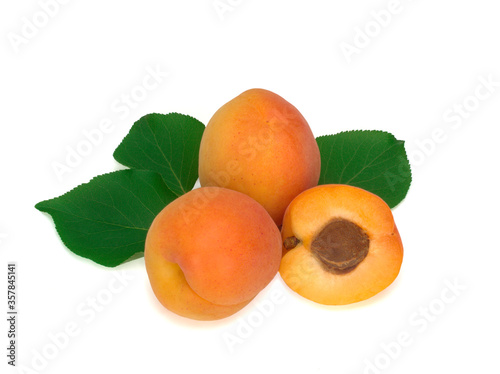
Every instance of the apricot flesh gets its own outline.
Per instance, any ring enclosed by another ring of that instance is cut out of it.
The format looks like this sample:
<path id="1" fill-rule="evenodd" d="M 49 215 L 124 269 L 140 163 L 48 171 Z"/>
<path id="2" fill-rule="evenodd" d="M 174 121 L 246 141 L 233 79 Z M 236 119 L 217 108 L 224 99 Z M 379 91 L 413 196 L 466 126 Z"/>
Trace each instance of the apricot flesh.
<path id="1" fill-rule="evenodd" d="M 144 257 L 148 275 L 154 294 L 163 306 L 178 315 L 197 320 L 214 320 L 224 318 L 237 312 L 250 302 L 277 274 L 281 257 L 281 238 L 279 230 L 265 209 L 255 201 L 246 195 L 236 191 L 217 187 L 201 187 L 181 196 L 165 207 L 154 220 L 147 234 Z"/>
<path id="2" fill-rule="evenodd" d="M 199 157 L 199 178 L 202 186 L 217 186 L 232 189 L 249 195 L 265 207 L 278 226 L 280 226 L 286 208 L 295 196 L 307 189 L 317 185 L 320 174 L 320 154 L 316 140 L 307 122 L 300 112 L 290 103 L 275 93 L 262 89 L 251 89 L 244 92 L 224 105 L 213 115 L 205 129 L 201 143 Z"/>
<path id="3" fill-rule="evenodd" d="M 321 185 L 303 192 L 293 200 L 285 212 L 282 229 L 283 256 L 280 268 L 280 274 L 286 284 L 296 292 L 306 298 L 321 304 L 332 305 L 350 304 L 370 298 L 388 287 L 398 276 L 403 258 L 403 245 L 390 208 L 381 198 L 372 193 L 356 187 L 344 185 Z"/>

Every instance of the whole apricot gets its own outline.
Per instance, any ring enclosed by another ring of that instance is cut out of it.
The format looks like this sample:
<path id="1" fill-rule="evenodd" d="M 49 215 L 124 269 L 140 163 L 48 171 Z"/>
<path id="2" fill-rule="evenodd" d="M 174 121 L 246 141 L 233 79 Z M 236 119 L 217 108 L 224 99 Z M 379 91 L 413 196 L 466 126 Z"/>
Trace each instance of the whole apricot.
<path id="1" fill-rule="evenodd" d="M 297 196 L 286 210 L 282 228 L 283 256 L 280 268 L 281 277 L 294 291 L 308 299 L 322 304 L 333 305 L 350 304 L 370 298 L 390 285 L 399 273 L 403 257 L 403 245 L 390 208 L 382 199 L 374 194 L 360 188 L 344 185 L 322 185 L 310 189 Z"/>
<path id="2" fill-rule="evenodd" d="M 205 129 L 201 143 L 199 157 L 199 178 L 202 186 L 216 186 L 228 188 L 247 194 L 265 207 L 278 226 L 282 224 L 282 219 L 286 208 L 295 196 L 307 189 L 317 185 L 320 174 L 320 152 L 314 136 L 306 120 L 294 106 L 275 93 L 262 89 L 251 89 L 244 92 L 224 105 L 213 115 Z"/>
<path id="3" fill-rule="evenodd" d="M 165 207 L 155 218 L 147 233 L 144 256 L 148 276 L 154 293 L 162 305 L 178 315 L 197 320 L 213 320 L 226 317 L 238 311 L 246 305 L 271 281 L 278 271 L 281 258 L 281 238 L 279 230 L 265 209 L 253 199 L 243 193 L 218 187 L 203 187 L 193 190 L 178 198 Z"/>

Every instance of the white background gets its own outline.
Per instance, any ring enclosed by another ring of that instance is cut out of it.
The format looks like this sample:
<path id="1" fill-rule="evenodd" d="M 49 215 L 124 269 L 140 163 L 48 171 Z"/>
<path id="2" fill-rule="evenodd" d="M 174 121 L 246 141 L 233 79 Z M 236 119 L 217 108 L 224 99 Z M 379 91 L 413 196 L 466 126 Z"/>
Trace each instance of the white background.
<path id="1" fill-rule="evenodd" d="M 7 366 L 7 316 L 2 314 L 0 331 L 1 373 L 137 373 L 141 372 L 296 373 L 386 373 L 497 372 L 500 325 L 498 317 L 499 210 L 498 183 L 500 105 L 500 10 L 495 0 L 309 1 L 222 0 L 231 10 L 218 15 L 212 0 L 196 1 L 71 1 L 43 10 L 40 1 L 4 1 L 0 7 L 0 126 L 1 193 L 0 198 L 0 280 L 1 310 L 6 309 L 7 263 L 14 260 L 18 267 L 18 345 L 17 370 Z M 388 289 L 370 300 L 346 307 L 326 307 L 308 301 L 290 291 L 278 276 L 246 309 L 222 321 L 205 323 L 186 320 L 164 310 L 151 293 L 142 258 L 112 270 L 75 256 L 61 243 L 50 217 L 34 209 L 36 202 L 60 195 L 99 174 L 119 169 L 111 154 L 136 120 L 150 112 L 190 114 L 205 123 L 220 106 L 246 89 L 262 87 L 280 94 L 303 112 L 316 136 L 352 129 L 377 129 L 389 131 L 404 141 L 413 166 L 413 183 L 406 199 L 393 211 L 404 243 L 405 255 L 400 275 Z M 59 179 L 53 167 L 85 141 L 84 131 L 96 130 L 103 119 L 112 121 L 112 130 Z M 149 70 L 159 70 L 158 83 L 126 113 L 121 99 L 132 92 L 139 93 Z M 68 327 L 74 335 L 66 339 L 61 334 Z M 239 341 L 227 345 L 228 336 Z M 114 281 L 117 271 L 123 283 Z"/>

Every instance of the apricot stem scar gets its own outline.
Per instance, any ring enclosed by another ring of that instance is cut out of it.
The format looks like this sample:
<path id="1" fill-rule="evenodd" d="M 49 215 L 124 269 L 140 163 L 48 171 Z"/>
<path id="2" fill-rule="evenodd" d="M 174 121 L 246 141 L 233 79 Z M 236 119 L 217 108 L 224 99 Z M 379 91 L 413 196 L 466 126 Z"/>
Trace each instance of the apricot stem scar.
<path id="1" fill-rule="evenodd" d="M 288 250 L 295 248 L 300 242 L 300 240 L 294 236 L 286 238 L 283 242 L 283 246 Z"/>

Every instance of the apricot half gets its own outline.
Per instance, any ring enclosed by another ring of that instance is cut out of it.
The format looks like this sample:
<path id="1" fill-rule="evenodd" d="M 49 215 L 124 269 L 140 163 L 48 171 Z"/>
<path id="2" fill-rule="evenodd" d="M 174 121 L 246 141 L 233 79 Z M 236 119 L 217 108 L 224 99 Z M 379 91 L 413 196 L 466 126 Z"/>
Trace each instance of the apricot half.
<path id="1" fill-rule="evenodd" d="M 306 120 L 294 106 L 275 93 L 262 89 L 252 89 L 244 92 L 224 105 L 213 115 L 205 129 L 200 146 L 199 161 L 199 178 L 202 186 L 217 186 L 236 190 L 249 195 L 265 207 L 278 226 L 280 226 L 286 208 L 295 196 L 307 189 L 317 185 L 320 174 L 320 152 L 314 136 Z"/>
<path id="2" fill-rule="evenodd" d="M 162 305 L 178 315 L 197 320 L 213 320 L 226 317 L 243 308 L 271 281 L 278 271 L 281 258 L 281 238 L 279 230 L 265 209 L 253 199 L 237 191 L 216 187 L 203 187 L 188 192 L 167 205 L 155 218 L 147 233 L 144 256 L 148 276 L 154 293 Z"/>
<path id="3" fill-rule="evenodd" d="M 370 298 L 389 286 L 395 279 L 399 273 L 403 257 L 403 245 L 390 208 L 379 196 L 359 188 L 345 185 L 321 185 L 303 192 L 294 199 L 286 210 L 282 227 L 283 255 L 279 273 L 289 287 L 302 296 L 318 303 L 329 305 L 338 305 L 354 303 Z"/>

